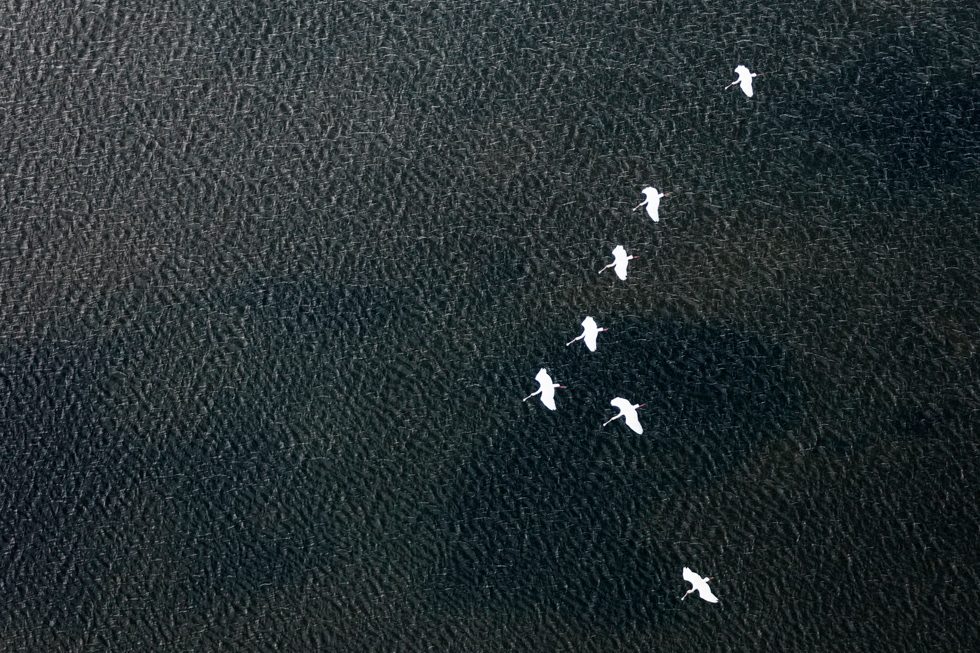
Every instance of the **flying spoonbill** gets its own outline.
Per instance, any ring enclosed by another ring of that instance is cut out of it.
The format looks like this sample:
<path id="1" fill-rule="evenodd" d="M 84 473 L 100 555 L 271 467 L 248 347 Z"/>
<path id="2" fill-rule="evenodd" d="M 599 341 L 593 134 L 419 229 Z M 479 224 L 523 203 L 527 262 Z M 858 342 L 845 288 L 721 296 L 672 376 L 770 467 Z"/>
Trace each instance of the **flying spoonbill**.
<path id="1" fill-rule="evenodd" d="M 694 572 L 689 567 L 684 567 L 682 573 L 684 580 L 692 584 L 692 589 L 688 590 L 686 594 L 682 597 L 682 601 L 690 594 L 694 592 L 698 592 L 701 598 L 706 601 L 713 603 L 718 603 L 718 598 L 712 592 L 708 584 L 711 578 L 703 578 Z"/>
<path id="2" fill-rule="evenodd" d="M 542 403 L 549 409 L 553 411 L 556 410 L 556 406 L 554 396 L 556 388 L 566 388 L 564 386 L 554 383 L 552 379 L 545 368 L 541 368 L 536 375 L 535 378 L 539 385 L 539 389 L 527 397 L 522 400 L 526 401 L 536 395 L 540 394 Z"/>
<path id="3" fill-rule="evenodd" d="M 632 404 L 625 398 L 618 397 L 610 400 L 610 405 L 618 408 L 620 412 L 615 416 L 603 424 L 603 427 L 615 420 L 621 417 L 625 417 L 626 424 L 637 434 L 642 434 L 643 430 L 638 418 L 636 410 L 643 407 L 646 404 Z"/>
<path id="4" fill-rule="evenodd" d="M 583 333 L 565 345 L 568 346 L 579 340 L 584 338 L 587 348 L 592 352 L 596 352 L 597 342 L 597 336 L 599 332 L 603 332 L 609 329 L 598 327 L 593 317 L 588 316 L 582 321 Z"/>
<path id="5" fill-rule="evenodd" d="M 750 73 L 749 69 L 743 65 L 739 65 L 733 70 L 738 77 L 738 79 L 725 87 L 726 89 L 738 84 L 745 95 L 751 98 L 754 94 L 752 83 L 752 78 L 759 76 L 757 73 Z"/>
<path id="6" fill-rule="evenodd" d="M 661 198 L 667 197 L 670 193 L 659 193 L 656 188 L 648 186 L 641 191 L 647 198 L 633 209 L 633 212 L 645 205 L 648 216 L 655 222 L 659 222 L 659 207 Z"/>
<path id="7" fill-rule="evenodd" d="M 617 245 L 612 252 L 614 258 L 614 262 L 602 268 L 599 272 L 600 274 L 606 269 L 613 267 L 615 272 L 619 279 L 626 280 L 627 276 L 627 271 L 628 261 L 639 257 L 632 255 L 628 256 L 623 246 Z"/>

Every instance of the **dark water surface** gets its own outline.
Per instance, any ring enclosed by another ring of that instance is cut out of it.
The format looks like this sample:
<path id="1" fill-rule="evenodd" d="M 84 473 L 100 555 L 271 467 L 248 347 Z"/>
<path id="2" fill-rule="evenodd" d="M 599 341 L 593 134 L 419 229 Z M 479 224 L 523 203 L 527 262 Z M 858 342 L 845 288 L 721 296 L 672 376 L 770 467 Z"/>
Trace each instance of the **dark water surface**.
<path id="1" fill-rule="evenodd" d="M 967 651 L 979 646 L 978 472 L 980 261 L 980 9 L 961 2 L 325 2 L 8 2 L 0 23 L 0 651 Z M 646 404 L 642 437 L 617 424 L 600 429 L 617 394 Z M 523 398 L 543 365 L 564 385 L 555 414 Z M 683 565 L 710 577 L 720 604 L 681 600 Z M 565 345 L 587 314 L 609 328 L 595 354 Z M 646 184 L 670 191 L 658 225 L 631 211 Z M 626 283 L 597 273 L 617 243 L 637 255 Z M 739 62 L 760 73 L 753 99 L 725 87 Z"/>

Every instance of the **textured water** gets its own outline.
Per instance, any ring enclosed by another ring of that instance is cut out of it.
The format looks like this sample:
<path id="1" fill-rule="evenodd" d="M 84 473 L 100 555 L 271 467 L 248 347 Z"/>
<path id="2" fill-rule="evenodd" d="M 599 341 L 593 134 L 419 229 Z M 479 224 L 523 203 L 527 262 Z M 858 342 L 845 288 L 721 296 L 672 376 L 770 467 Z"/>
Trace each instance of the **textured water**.
<path id="1" fill-rule="evenodd" d="M 980 10 L 961 2 L 337 2 L 8 3 L 0 18 L 0 645 L 2 651 L 966 651 L 978 646 L 978 421 Z M 618 424 L 599 428 L 617 394 L 645 403 L 643 437 Z M 542 365 L 564 385 L 555 414 L 522 401 Z M 720 604 L 680 600 L 684 565 L 711 577 Z M 595 354 L 565 345 L 587 313 L 609 328 Z M 596 273 L 617 243 L 639 256 L 626 283 Z M 649 184 L 668 191 L 657 226 L 631 209 Z M 753 99 L 725 87 L 739 62 L 761 73 Z"/>

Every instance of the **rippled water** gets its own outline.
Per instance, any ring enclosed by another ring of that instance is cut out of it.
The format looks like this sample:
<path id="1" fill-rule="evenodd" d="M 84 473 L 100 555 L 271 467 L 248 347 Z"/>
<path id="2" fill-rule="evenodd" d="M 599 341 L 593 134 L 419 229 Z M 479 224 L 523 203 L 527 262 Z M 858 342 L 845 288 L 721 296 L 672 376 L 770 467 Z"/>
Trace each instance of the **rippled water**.
<path id="1" fill-rule="evenodd" d="M 958 2 L 492 2 L 283 2 L 270 3 L 10 3 L 0 19 L 0 609 L 0 649 L 7 651 L 760 651 L 967 651 L 977 644 L 978 300 L 980 116 L 980 10 Z M 643 436 L 604 422 L 617 394 L 645 403 Z M 556 413 L 522 401 L 542 365 L 562 384 Z M 683 565 L 710 577 L 720 604 L 681 600 Z M 587 313 L 609 328 L 595 354 L 565 345 Z M 617 243 L 638 255 L 627 282 L 596 273 Z M 650 184 L 669 191 L 656 225 L 631 209 Z M 762 73 L 752 100 L 726 86 L 738 62 Z"/>

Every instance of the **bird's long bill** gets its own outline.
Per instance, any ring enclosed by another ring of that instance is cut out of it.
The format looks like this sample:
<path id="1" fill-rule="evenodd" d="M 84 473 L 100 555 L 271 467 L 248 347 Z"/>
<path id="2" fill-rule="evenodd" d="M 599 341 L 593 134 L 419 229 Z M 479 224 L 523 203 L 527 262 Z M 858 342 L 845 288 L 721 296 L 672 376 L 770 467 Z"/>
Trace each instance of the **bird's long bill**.
<path id="1" fill-rule="evenodd" d="M 526 401 L 531 398 L 535 396 L 540 393 L 540 389 L 539 391 L 535 392 L 528 396 L 523 399 L 522 401 Z"/>
<path id="2" fill-rule="evenodd" d="M 621 416 L 617 416 L 615 417 L 610 419 L 603 423 L 602 427 L 603 427 L 614 421 L 620 417 Z"/>
<path id="3" fill-rule="evenodd" d="M 739 80 L 736 80 L 725 87 L 726 90 L 739 83 Z"/>

